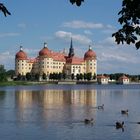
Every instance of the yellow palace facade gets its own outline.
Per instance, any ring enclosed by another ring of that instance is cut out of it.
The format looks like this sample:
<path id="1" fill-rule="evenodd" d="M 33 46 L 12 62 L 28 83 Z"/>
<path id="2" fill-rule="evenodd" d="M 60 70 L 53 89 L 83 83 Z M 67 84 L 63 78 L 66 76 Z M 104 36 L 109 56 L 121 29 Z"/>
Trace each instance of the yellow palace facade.
<path id="1" fill-rule="evenodd" d="M 44 45 L 42 49 L 39 52 L 36 58 L 32 58 L 32 59 L 27 56 L 26 52 L 24 52 L 22 47 L 20 47 L 20 50 L 16 53 L 15 58 L 15 71 L 16 75 L 20 75 L 18 74 L 25 76 L 27 73 L 36 74 L 42 75 L 44 73 L 48 76 L 52 73 L 65 73 L 65 74 L 70 76 L 72 74 L 76 75 L 82 73 L 82 74 L 86 73 L 90 73 L 93 75 L 97 74 L 97 61 L 96 54 L 89 45 L 89 49 L 87 50 L 82 58 L 75 56 L 74 51 L 72 40 L 71 38 L 70 48 L 69 49 L 69 53 L 67 54 L 64 52 L 55 52 L 53 51 L 48 48 L 47 43 L 44 43 Z"/>

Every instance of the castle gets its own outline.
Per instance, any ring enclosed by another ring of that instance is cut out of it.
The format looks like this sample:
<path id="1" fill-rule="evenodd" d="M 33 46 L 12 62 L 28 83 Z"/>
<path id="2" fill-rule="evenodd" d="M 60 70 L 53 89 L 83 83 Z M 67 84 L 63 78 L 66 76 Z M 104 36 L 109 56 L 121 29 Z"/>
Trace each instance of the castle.
<path id="1" fill-rule="evenodd" d="M 69 51 L 68 55 L 64 52 L 55 52 L 49 49 L 46 42 L 45 44 L 44 42 L 44 47 L 40 50 L 38 56 L 35 58 L 31 59 L 27 56 L 26 52 L 24 52 L 22 47 L 20 47 L 20 50 L 16 53 L 15 58 L 15 71 L 16 75 L 20 75 L 18 74 L 25 76 L 27 73 L 36 74 L 42 75 L 44 73 L 48 76 L 52 73 L 64 73 L 68 76 L 70 76 L 72 74 L 76 75 L 82 73 L 82 74 L 86 73 L 90 73 L 93 75 L 97 74 L 97 61 L 96 54 L 89 45 L 89 48 L 82 58 L 75 56 L 74 51 L 72 39 L 71 40 Z"/>

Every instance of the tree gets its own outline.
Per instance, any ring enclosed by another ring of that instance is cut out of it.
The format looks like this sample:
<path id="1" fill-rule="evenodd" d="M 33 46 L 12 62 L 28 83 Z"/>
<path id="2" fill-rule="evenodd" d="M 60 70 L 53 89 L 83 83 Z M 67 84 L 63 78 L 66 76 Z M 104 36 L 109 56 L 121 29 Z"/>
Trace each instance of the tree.
<path id="1" fill-rule="evenodd" d="M 62 73 L 62 76 L 65 81 L 66 78 L 66 73 Z"/>
<path id="2" fill-rule="evenodd" d="M 4 82 L 7 81 L 6 73 L 0 73 L 0 82 Z"/>
<path id="3" fill-rule="evenodd" d="M 85 1 L 83 0 L 70 0 L 71 3 L 74 4 L 76 3 L 77 6 L 81 6 L 81 3 Z"/>
<path id="4" fill-rule="evenodd" d="M 84 76 L 81 72 L 80 74 L 79 77 L 82 81 L 84 77 Z"/>
<path id="5" fill-rule="evenodd" d="M 130 45 L 131 43 L 136 45 L 135 46 L 138 50 L 140 47 L 140 39 L 138 39 L 138 36 L 140 36 L 140 0 L 123 0 L 122 3 L 122 9 L 119 11 L 118 15 L 120 15 L 120 19 L 119 17 L 118 21 L 121 25 L 123 27 L 116 32 L 112 34 L 112 37 L 115 37 L 115 41 L 117 42 L 117 44 L 123 43 L 122 44 L 125 42 Z M 85 1 L 83 0 L 70 0 L 71 3 L 74 4 L 76 3 L 77 6 L 81 6 L 81 3 Z"/>
<path id="6" fill-rule="evenodd" d="M 17 79 L 15 80 L 21 80 L 22 79 L 22 75 L 20 73 L 17 75 Z"/>
<path id="7" fill-rule="evenodd" d="M 44 72 L 42 76 L 42 77 L 44 81 L 47 77 L 46 72 L 45 74 Z"/>
<path id="8" fill-rule="evenodd" d="M 63 74 L 59 72 L 58 77 L 59 80 L 61 80 L 63 76 Z"/>
<path id="9" fill-rule="evenodd" d="M 27 72 L 29 73 L 26 73 L 26 77 L 27 81 L 31 80 L 31 76 L 32 78 L 31 73 Z"/>
<path id="10" fill-rule="evenodd" d="M 4 69 L 4 65 L 0 65 L 0 73 L 5 73 L 7 71 Z"/>
<path id="11" fill-rule="evenodd" d="M 79 82 L 80 76 L 80 74 L 77 74 L 76 77 L 76 78 Z"/>
<path id="12" fill-rule="evenodd" d="M 4 65 L 0 65 L 0 81 L 2 82 L 7 81 L 6 72 L 5 68 L 4 70 Z"/>
<path id="13" fill-rule="evenodd" d="M 84 73 L 84 80 L 87 80 L 87 75 L 88 74 Z"/>
<path id="14" fill-rule="evenodd" d="M 75 76 L 74 77 L 74 73 L 71 74 L 71 79 L 74 80 Z"/>
<path id="15" fill-rule="evenodd" d="M 41 74 L 37 73 L 35 75 L 35 80 L 39 80 L 40 75 Z"/>
<path id="16" fill-rule="evenodd" d="M 122 16 L 118 19 L 118 21 L 122 26 L 123 27 L 116 32 L 111 35 L 115 37 L 115 40 L 117 43 L 118 44 L 126 42 L 127 44 L 131 44 L 131 43 L 135 44 L 135 46 L 138 50 L 140 47 L 140 40 L 138 40 L 138 36 L 140 36 L 140 0 L 123 0 L 122 4 L 122 8 L 120 12 L 117 14 Z"/>
<path id="17" fill-rule="evenodd" d="M 88 81 L 92 79 L 92 73 L 87 73 L 87 79 Z"/>
<path id="18" fill-rule="evenodd" d="M 95 81 L 96 77 L 96 74 L 94 73 L 93 78 Z"/>
<path id="19" fill-rule="evenodd" d="M 7 72 L 6 70 L 6 75 L 9 76 L 14 76 L 15 74 L 15 70 L 8 70 Z"/>
<path id="20" fill-rule="evenodd" d="M 0 11 L 2 11 L 6 18 L 7 14 L 10 15 L 11 15 L 11 14 L 4 5 L 5 4 L 0 3 Z"/>

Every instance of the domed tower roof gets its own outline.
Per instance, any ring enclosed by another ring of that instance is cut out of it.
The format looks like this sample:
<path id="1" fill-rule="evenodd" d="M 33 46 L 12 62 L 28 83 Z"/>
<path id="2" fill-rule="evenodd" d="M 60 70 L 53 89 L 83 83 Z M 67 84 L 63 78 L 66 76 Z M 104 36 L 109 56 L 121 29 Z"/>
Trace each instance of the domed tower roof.
<path id="1" fill-rule="evenodd" d="M 48 56 L 50 53 L 49 49 L 47 47 L 47 43 L 44 43 L 44 48 L 43 49 L 39 51 L 39 56 Z"/>
<path id="2" fill-rule="evenodd" d="M 96 53 L 92 50 L 91 46 L 89 46 L 89 50 L 86 52 L 84 56 L 84 60 L 89 60 L 96 59 Z"/>
<path id="3" fill-rule="evenodd" d="M 20 47 L 20 51 L 16 53 L 16 54 L 15 58 L 19 60 L 26 60 L 27 59 L 27 55 L 23 50 L 21 45 Z"/>

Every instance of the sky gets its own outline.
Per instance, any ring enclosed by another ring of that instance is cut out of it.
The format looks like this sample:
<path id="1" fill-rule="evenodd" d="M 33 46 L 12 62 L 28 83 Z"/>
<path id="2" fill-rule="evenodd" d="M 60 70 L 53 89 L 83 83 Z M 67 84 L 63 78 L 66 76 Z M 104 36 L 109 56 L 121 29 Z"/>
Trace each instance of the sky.
<path id="1" fill-rule="evenodd" d="M 97 56 L 97 65 L 98 63 L 97 72 L 98 74 L 105 73 L 119 73 L 136 74 L 140 74 L 140 50 L 136 50 L 135 46 L 133 44 L 129 45 L 117 45 L 112 37 L 112 33 L 116 32 L 121 27 L 118 22 L 118 12 L 121 10 L 122 0 L 87 0 L 79 7 L 70 3 L 69 0 L 9 0 L 1 0 L 0 2 L 4 3 L 5 5 L 11 13 L 11 16 L 4 17 L 4 15 L 0 12 L 0 64 L 4 65 L 6 70 L 15 69 L 15 55 L 19 50 L 22 45 L 23 49 L 27 54 L 29 58 L 33 58 L 37 57 L 39 52 L 43 47 L 44 42 L 47 42 L 48 48 L 54 51 L 62 51 L 64 48 L 68 52 L 70 45 L 71 36 L 73 40 L 73 46 L 75 51 L 75 55 L 80 57 L 84 57 L 84 53 L 89 49 L 89 45 L 91 45 Z"/>

